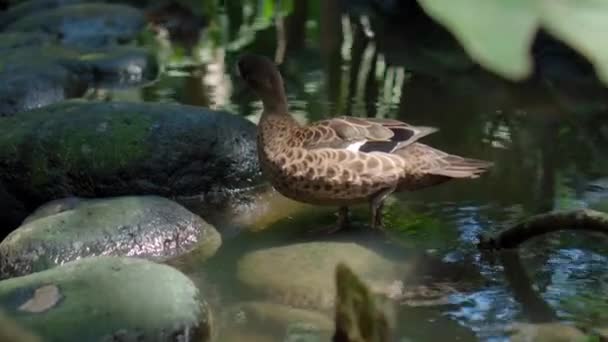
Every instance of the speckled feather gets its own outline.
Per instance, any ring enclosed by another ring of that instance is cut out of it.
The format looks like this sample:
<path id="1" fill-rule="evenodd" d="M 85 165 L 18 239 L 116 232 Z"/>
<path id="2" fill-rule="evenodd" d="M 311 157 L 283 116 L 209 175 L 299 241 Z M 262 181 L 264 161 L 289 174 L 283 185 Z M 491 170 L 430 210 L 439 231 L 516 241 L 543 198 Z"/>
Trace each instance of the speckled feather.
<path id="1" fill-rule="evenodd" d="M 353 122 L 349 117 L 323 121 L 309 126 L 299 126 L 291 117 L 274 115 L 269 115 L 260 122 L 259 140 L 261 164 L 278 191 L 293 199 L 314 204 L 344 205 L 350 203 L 367 201 L 370 197 L 382 189 L 395 185 L 399 191 L 411 191 L 437 184 L 452 178 L 475 178 L 489 166 L 487 162 L 463 158 L 451 155 L 415 141 L 426 134 L 432 133 L 432 128 L 424 127 L 420 128 L 390 120 L 385 120 L 401 129 L 405 128 L 412 131 L 405 140 L 401 141 L 390 152 L 376 151 L 362 152 L 348 149 L 349 145 L 359 141 L 390 142 L 394 134 L 377 120 L 370 120 L 368 125 L 364 125 L 367 120 L 358 118 Z M 350 133 L 346 138 L 343 132 L 350 129 L 344 127 L 352 123 Z"/>

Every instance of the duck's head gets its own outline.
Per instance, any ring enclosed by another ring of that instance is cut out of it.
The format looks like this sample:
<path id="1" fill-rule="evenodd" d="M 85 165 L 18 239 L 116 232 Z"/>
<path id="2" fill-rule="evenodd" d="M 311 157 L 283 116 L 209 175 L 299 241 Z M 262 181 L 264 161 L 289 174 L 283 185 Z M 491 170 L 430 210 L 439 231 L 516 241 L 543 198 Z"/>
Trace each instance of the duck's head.
<path id="1" fill-rule="evenodd" d="M 269 59 L 263 56 L 251 54 L 245 54 L 238 59 L 237 66 L 237 72 L 247 85 L 263 102 L 267 109 L 273 108 L 284 105 L 285 99 L 282 78 L 276 65 Z"/>

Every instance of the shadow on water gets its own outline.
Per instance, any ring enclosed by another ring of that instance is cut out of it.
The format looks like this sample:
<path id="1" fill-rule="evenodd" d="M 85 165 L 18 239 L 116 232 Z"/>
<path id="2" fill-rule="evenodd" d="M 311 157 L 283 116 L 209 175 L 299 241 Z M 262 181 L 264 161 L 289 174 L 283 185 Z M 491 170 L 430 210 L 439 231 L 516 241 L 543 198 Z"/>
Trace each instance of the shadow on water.
<path id="1" fill-rule="evenodd" d="M 584 305 L 608 291 L 606 239 L 565 233 L 552 235 L 524 245 L 519 256 L 502 255 L 493 262 L 482 257 L 475 246 L 479 232 L 500 230 L 529 215 L 559 208 L 598 207 L 607 199 L 608 105 L 606 88 L 600 85 L 585 61 L 541 32 L 534 43 L 535 74 L 527 81 L 518 83 L 505 81 L 485 71 L 470 59 L 447 32 L 435 24 L 410 2 L 391 2 L 397 7 L 386 12 L 373 1 L 314 1 L 283 1 L 283 12 L 271 1 L 244 1 L 241 7 L 231 2 L 209 10 L 208 25 L 198 43 L 184 48 L 159 44 L 159 53 L 166 58 L 166 69 L 158 82 L 142 90 L 116 91 L 109 96 L 150 101 L 176 102 L 229 110 L 256 122 L 262 105 L 243 89 L 231 69 L 241 51 L 261 53 L 281 61 L 292 113 L 302 122 L 340 115 L 397 118 L 411 123 L 441 128 L 424 142 L 453 153 L 495 161 L 495 168 L 479 180 L 453 182 L 415 193 L 394 195 L 386 214 L 390 235 L 382 235 L 365 230 L 367 208 L 355 209 L 356 229 L 330 236 L 310 231 L 332 223 L 335 218 L 332 209 L 311 207 L 292 202 L 266 188 L 251 196 L 247 203 L 236 203 L 219 211 L 215 223 L 227 236 L 222 250 L 206 265 L 180 265 L 195 277 L 202 273 L 221 295 L 223 307 L 244 300 L 260 300 L 235 279 L 239 258 L 253 251 L 311 241 L 354 241 L 412 269 L 401 279 L 409 285 L 449 284 L 453 291 L 437 304 L 411 305 L 412 301 L 401 300 L 397 317 L 397 334 L 405 340 L 504 340 L 513 322 L 571 322 L 585 329 L 599 326 L 608 315 L 608 301 L 596 301 L 594 306 Z M 252 338 L 266 339 L 268 332 L 244 332 Z"/>

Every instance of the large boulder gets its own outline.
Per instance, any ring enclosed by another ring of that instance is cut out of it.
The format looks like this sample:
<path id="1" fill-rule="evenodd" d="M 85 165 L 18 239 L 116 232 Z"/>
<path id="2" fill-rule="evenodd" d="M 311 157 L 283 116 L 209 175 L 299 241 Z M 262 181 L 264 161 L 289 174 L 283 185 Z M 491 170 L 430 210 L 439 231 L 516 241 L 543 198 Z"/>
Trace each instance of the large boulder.
<path id="1" fill-rule="evenodd" d="M 32 14 L 21 18 L 8 25 L 7 30 L 11 31 L 34 32 L 45 32 L 57 37 L 62 44 L 75 46 L 96 47 L 128 42 L 134 39 L 145 26 L 145 20 L 143 12 L 133 7 L 120 4 L 92 3 L 71 4 Z"/>
<path id="2" fill-rule="evenodd" d="M 10 196 L 30 212 L 42 204 L 54 199 L 74 196 L 89 197 L 154 194 L 168 198 L 205 195 L 220 201 L 233 191 L 254 185 L 261 179 L 257 159 L 254 123 L 229 113 L 212 111 L 193 106 L 154 103 L 104 102 L 88 102 L 73 100 L 22 113 L 12 117 L 0 118 L 0 183 L 4 185 L 5 196 Z"/>
<path id="3" fill-rule="evenodd" d="M 25 220 L 24 224 L 6 237 L 0 244 L 0 279 L 10 277 L 19 276 L 43 270 L 85 257 L 103 255 L 140 257 L 160 261 L 180 256 L 186 253 L 196 254 L 199 261 L 214 254 L 221 244 L 221 237 L 215 229 L 199 217 L 173 201 L 157 196 L 108 198 L 104 199 L 83 200 L 76 198 L 54 201 L 42 207 Z"/>
<path id="4" fill-rule="evenodd" d="M 9 317 L 13 317 L 17 323 L 47 341 L 207 341 L 211 331 L 211 313 L 201 294 L 189 278 L 172 267 L 135 258 L 93 257 L 73 262 L 45 271 L 21 277 L 0 281 L 0 305 Z"/>

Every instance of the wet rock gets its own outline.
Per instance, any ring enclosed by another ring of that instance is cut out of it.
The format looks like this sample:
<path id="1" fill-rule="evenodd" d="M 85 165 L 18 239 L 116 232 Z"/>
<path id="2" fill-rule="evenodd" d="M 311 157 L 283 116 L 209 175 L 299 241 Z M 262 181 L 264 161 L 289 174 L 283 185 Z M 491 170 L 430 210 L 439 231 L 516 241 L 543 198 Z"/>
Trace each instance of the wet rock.
<path id="1" fill-rule="evenodd" d="M 67 5 L 88 2 L 104 2 L 100 0 L 30 0 L 28 1 L 24 1 L 17 3 L 12 6 L 5 12 L 0 14 L 0 30 L 8 26 L 8 25 L 25 16 L 43 12 Z"/>
<path id="2" fill-rule="evenodd" d="M 88 197 L 152 194 L 173 198 L 183 196 L 200 196 L 218 201 L 227 198 L 233 191 L 254 185 L 260 181 L 256 150 L 255 125 L 240 117 L 224 112 L 215 112 L 192 106 L 153 103 L 105 102 L 87 102 L 74 100 L 56 104 L 1 119 L 0 128 L 0 180 L 5 186 L 6 192 L 30 211 L 53 199 L 73 196 Z"/>
<path id="3" fill-rule="evenodd" d="M 155 54 L 147 49 L 132 47 L 116 47 L 101 49 L 77 49 L 58 46 L 48 46 L 44 47 L 32 46 L 32 47 L 8 50 L 0 57 L 0 64 L 3 72 L 14 74 L 22 72 L 21 69 L 38 67 L 42 68 L 53 67 L 61 67 L 69 71 L 81 82 L 98 87 L 118 87 L 139 85 L 153 80 L 158 76 L 159 66 Z"/>
<path id="4" fill-rule="evenodd" d="M 116 47 L 111 49 L 77 50 L 54 46 L 33 46 L 29 47 L 5 50 L 0 56 L 0 116 L 10 116 L 19 112 L 41 107 L 67 99 L 83 96 L 89 87 L 124 87 L 141 85 L 155 79 L 159 70 L 156 58 L 152 52 L 145 49 L 129 47 Z"/>
<path id="5" fill-rule="evenodd" d="M 165 198 L 152 196 L 124 197 L 108 199 L 80 200 L 73 198 L 60 201 L 54 201 L 42 207 L 33 214 L 33 218 L 26 219 L 24 224 L 7 236 L 0 244 L 0 278 L 19 276 L 44 270 L 71 261 L 90 256 L 104 255 L 140 257 L 160 261 L 190 253 L 196 254 L 197 260 L 201 261 L 215 253 L 221 244 L 221 238 L 218 232 L 210 225 L 178 204 Z"/>
<path id="6" fill-rule="evenodd" d="M 207 341 L 211 331 L 211 313 L 194 284 L 184 275 L 172 267 L 134 258 L 102 257 L 92 257 L 73 262 L 45 271 L 0 282 L 0 306 L 21 325 L 47 341 Z"/>
<path id="7" fill-rule="evenodd" d="M 15 68 L 9 71 L 0 72 L 0 117 L 5 116 L 10 116 L 21 111 L 25 111 L 38 108 L 70 98 L 82 96 L 86 91 L 87 87 L 86 83 L 77 76 L 64 68 L 56 65 L 41 67 L 23 67 Z"/>
<path id="8" fill-rule="evenodd" d="M 27 47 L 35 46 L 39 47 L 47 45 L 50 45 L 54 43 L 54 38 L 46 33 L 40 32 L 9 32 L 5 33 L 0 33 L 0 52 L 5 52 L 6 50 Z"/>
<path id="9" fill-rule="evenodd" d="M 139 32 L 144 28 L 145 22 L 143 13 L 134 7 L 118 4 L 91 3 L 68 5 L 36 13 L 17 20 L 8 26 L 7 30 L 12 31 L 35 32 L 45 32 L 57 37 L 62 44 L 75 46 L 96 47 L 128 42 L 134 39 Z"/>
<path id="10" fill-rule="evenodd" d="M 96 87 L 113 88 L 119 88 L 137 86 L 155 80 L 159 72 L 159 66 L 155 54 L 151 51 L 146 49 L 130 47 L 116 47 L 106 50 L 100 50 L 86 51 L 79 57 L 78 62 L 84 65 L 87 70 L 90 70 L 91 77 Z"/>
<path id="11" fill-rule="evenodd" d="M 369 284 L 374 291 L 390 287 L 403 271 L 400 266 L 368 249 L 353 243 L 323 242 L 310 242 L 256 251 L 247 254 L 238 262 L 238 279 L 253 290 L 270 298 L 275 301 L 301 308 L 310 308 L 322 310 L 331 310 L 334 305 L 336 289 L 334 273 L 337 265 L 342 262 L 349 266 Z"/>

